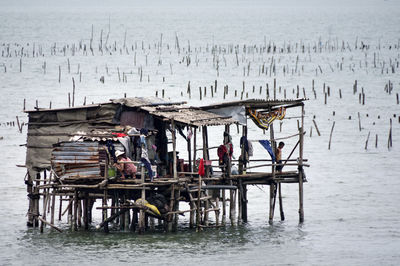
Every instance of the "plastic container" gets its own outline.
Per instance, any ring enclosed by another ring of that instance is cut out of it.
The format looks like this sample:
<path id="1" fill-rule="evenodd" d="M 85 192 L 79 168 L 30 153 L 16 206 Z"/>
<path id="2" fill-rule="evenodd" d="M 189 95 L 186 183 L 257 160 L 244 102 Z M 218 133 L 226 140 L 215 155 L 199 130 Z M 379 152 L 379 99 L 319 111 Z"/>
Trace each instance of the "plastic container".
<path id="1" fill-rule="evenodd" d="M 108 168 L 108 176 L 109 178 L 117 176 L 116 175 L 116 168 L 115 167 L 112 167 Z"/>

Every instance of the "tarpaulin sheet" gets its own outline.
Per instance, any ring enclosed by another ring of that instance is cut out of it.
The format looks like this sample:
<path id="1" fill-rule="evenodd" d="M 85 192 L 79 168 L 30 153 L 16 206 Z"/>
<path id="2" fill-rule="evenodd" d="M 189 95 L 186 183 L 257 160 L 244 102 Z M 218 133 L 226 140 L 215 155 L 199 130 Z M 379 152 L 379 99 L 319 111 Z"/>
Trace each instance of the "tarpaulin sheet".
<path id="1" fill-rule="evenodd" d="M 215 109 L 210 109 L 206 111 L 219 115 L 223 117 L 231 117 L 238 122 L 243 125 L 246 125 L 246 111 L 244 106 L 228 106 L 230 107 L 226 107 Z"/>

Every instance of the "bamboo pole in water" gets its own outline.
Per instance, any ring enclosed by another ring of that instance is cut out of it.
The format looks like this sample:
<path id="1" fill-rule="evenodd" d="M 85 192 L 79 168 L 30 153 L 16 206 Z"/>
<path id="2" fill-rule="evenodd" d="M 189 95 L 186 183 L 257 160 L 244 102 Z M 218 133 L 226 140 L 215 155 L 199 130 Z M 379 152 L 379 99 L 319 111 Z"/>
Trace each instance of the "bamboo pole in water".
<path id="1" fill-rule="evenodd" d="M 329 141 L 328 148 L 329 151 L 331 147 L 331 142 L 334 128 L 335 124 L 335 121 L 334 121 L 331 129 Z"/>
<path id="2" fill-rule="evenodd" d="M 177 171 L 177 160 L 176 153 L 177 155 L 176 148 L 176 137 L 175 122 L 173 118 L 171 121 L 172 136 L 173 152 L 173 175 L 174 179 L 176 179 L 178 178 Z"/>
<path id="3" fill-rule="evenodd" d="M 274 212 L 274 198 L 275 184 L 273 183 L 270 184 L 269 204 L 269 223 L 271 226 L 273 222 Z M 273 124 L 272 122 L 269 129 L 270 131 L 270 138 L 272 146 L 273 151 L 277 150 L 276 149 L 276 144 L 274 136 L 274 129 Z M 276 164 L 273 160 L 271 168 L 272 174 L 272 180 L 276 179 L 275 178 Z"/>
<path id="4" fill-rule="evenodd" d="M 314 119 L 313 118 L 313 122 L 317 132 L 318 136 L 321 136 L 320 132 L 316 123 Z"/>
<path id="5" fill-rule="evenodd" d="M 210 171 L 208 166 L 206 166 L 206 162 L 207 162 L 209 158 L 208 143 L 208 137 L 207 126 L 203 126 L 202 132 L 203 138 L 203 154 L 205 169 L 205 176 L 206 178 L 210 177 Z M 208 222 L 209 214 L 208 210 L 209 208 L 209 203 L 207 199 L 204 203 L 204 213 L 203 222 L 205 226 L 208 226 Z M 198 196 L 201 197 L 201 195 Z"/>
<path id="6" fill-rule="evenodd" d="M 107 233 L 109 232 L 108 223 L 106 222 L 107 220 L 107 208 L 106 210 L 107 204 L 107 189 L 104 189 L 104 191 L 102 199 L 102 207 L 104 208 L 102 212 L 102 220 L 104 224 L 104 232 Z"/>
<path id="7" fill-rule="evenodd" d="M 145 213 L 143 209 L 140 209 L 139 216 L 139 233 L 143 233 L 145 229 Z M 141 166 L 141 185 L 142 183 L 141 198 L 144 203 L 145 197 L 145 185 L 144 187 L 145 179 L 145 168 L 143 164 Z"/>
<path id="8" fill-rule="evenodd" d="M 77 225 L 78 207 L 78 201 L 79 203 L 78 197 L 78 193 L 77 189 L 75 189 L 74 194 L 74 202 L 73 219 L 73 230 L 76 231 L 77 231 L 78 227 Z"/>
<path id="9" fill-rule="evenodd" d="M 276 185 L 278 185 L 278 196 L 279 200 L 280 212 L 280 216 L 282 222 L 283 220 L 284 222 L 285 218 L 283 207 L 282 193 L 281 191 L 282 183 L 280 182 Z"/>
<path id="10" fill-rule="evenodd" d="M 299 222 L 302 223 L 304 222 L 304 216 L 303 195 L 303 170 L 301 165 L 299 168 Z M 300 134 L 299 143 L 299 164 L 302 165 L 303 163 L 303 156 L 304 136 L 303 132 L 304 122 L 304 105 L 302 105 L 301 110 L 301 117 L 302 115 L 301 122 L 301 126 L 299 130 L 299 136 Z"/>

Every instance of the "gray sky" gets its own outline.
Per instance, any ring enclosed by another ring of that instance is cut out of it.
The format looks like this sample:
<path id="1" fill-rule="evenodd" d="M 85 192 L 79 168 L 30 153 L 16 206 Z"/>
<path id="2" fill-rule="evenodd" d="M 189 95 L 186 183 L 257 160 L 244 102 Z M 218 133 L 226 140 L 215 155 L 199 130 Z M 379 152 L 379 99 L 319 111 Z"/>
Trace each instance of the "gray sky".
<path id="1" fill-rule="evenodd" d="M 0 0 L 0 10 L 5 10 L 10 9 L 23 11 L 29 9 L 59 9 L 63 8 L 76 9 L 84 8 L 84 9 L 109 7 L 114 9 L 130 7 L 151 7 L 155 8 L 172 7 L 172 8 L 198 6 L 205 7 L 226 7 L 226 5 L 235 6 L 280 6 L 284 7 L 301 6 L 317 6 L 321 7 L 328 6 L 350 6 L 354 7 L 377 6 L 400 6 L 400 0 L 196 0 L 123 0 L 63 0 L 65 1 L 57 0 Z"/>

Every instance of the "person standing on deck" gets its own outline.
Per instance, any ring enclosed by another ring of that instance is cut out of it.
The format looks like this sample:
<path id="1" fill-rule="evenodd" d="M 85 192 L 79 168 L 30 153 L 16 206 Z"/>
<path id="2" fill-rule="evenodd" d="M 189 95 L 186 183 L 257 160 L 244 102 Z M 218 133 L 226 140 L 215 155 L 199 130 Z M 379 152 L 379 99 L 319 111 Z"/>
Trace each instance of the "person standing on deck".
<path id="1" fill-rule="evenodd" d="M 278 146 L 275 153 L 276 161 L 277 164 L 276 169 L 277 172 L 282 172 L 283 165 L 282 162 L 282 150 L 285 145 L 284 142 L 279 142 Z"/>
<path id="2" fill-rule="evenodd" d="M 141 161 L 146 169 L 147 169 L 150 180 L 153 181 L 153 174 L 150 161 L 148 156 L 148 152 L 146 138 L 148 134 L 148 130 L 143 128 L 140 131 L 140 135 L 141 153 Z"/>

